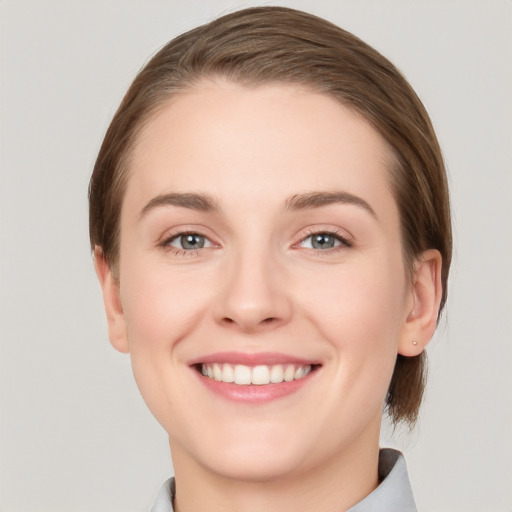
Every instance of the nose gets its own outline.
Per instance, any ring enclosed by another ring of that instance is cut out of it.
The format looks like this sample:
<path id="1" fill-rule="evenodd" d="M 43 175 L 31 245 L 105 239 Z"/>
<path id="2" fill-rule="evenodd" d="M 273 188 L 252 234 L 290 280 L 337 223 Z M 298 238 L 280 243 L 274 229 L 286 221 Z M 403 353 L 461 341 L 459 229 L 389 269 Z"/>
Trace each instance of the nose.
<path id="1" fill-rule="evenodd" d="M 243 332 L 250 333 L 270 330 L 288 323 L 292 314 L 292 305 L 283 267 L 269 254 L 256 254 L 252 251 L 250 255 L 246 254 L 237 254 L 235 262 L 229 265 L 229 270 L 225 273 L 222 288 L 215 306 L 215 313 L 216 321 L 228 327 L 237 329 Z"/>

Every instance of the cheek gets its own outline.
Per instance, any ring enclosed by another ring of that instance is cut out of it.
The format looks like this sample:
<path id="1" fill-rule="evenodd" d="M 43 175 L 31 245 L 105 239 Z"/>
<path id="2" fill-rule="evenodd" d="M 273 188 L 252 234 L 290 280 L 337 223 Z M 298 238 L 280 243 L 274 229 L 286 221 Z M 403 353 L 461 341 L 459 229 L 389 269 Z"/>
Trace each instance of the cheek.
<path id="1" fill-rule="evenodd" d="M 204 309 L 208 300 L 208 293 L 204 286 L 200 287 L 201 280 L 196 275 L 193 279 L 185 272 L 172 272 L 157 265 L 150 265 L 142 263 L 139 268 L 135 265 L 125 282 L 121 281 L 121 297 L 132 354 L 134 350 L 149 349 L 153 350 L 169 348 L 187 335 L 196 325 L 197 317 Z"/>
<path id="2" fill-rule="evenodd" d="M 328 341 L 334 349 L 335 357 L 339 358 L 338 367 L 345 376 L 355 377 L 361 371 L 387 382 L 392 372 L 398 349 L 398 342 L 404 316 L 405 284 L 405 275 L 400 266 L 389 264 L 369 264 L 356 268 L 336 269 L 324 278 L 325 286 L 309 287 L 309 294 L 304 307 L 322 334 L 322 338 Z"/>
<path id="3" fill-rule="evenodd" d="M 205 287 L 198 286 L 205 278 L 194 279 L 186 272 L 177 272 L 167 266 L 151 261 L 143 256 L 138 259 L 134 253 L 131 257 L 126 257 L 121 268 L 121 298 L 128 337 L 133 374 L 145 402 L 160 423 L 168 427 L 174 420 L 169 418 L 169 411 L 182 410 L 181 402 L 186 400 L 186 382 L 182 382 L 183 376 L 182 364 L 185 357 L 181 341 L 189 339 L 212 299 L 207 297 Z M 173 393 L 177 389 L 182 390 L 181 394 Z"/>

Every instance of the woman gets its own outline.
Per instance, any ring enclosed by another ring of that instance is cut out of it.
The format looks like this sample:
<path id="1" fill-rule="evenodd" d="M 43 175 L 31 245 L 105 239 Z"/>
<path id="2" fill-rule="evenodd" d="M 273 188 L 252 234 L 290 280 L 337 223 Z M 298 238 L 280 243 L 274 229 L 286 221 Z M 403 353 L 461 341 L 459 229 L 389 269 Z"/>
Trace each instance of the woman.
<path id="1" fill-rule="evenodd" d="M 416 510 L 401 454 L 379 448 L 379 433 L 383 406 L 395 423 L 416 421 L 424 384 L 424 349 L 431 338 L 444 303 L 451 252 L 451 233 L 446 178 L 440 150 L 426 111 L 406 81 L 384 57 L 352 35 L 319 18 L 291 9 L 267 7 L 237 11 L 170 41 L 144 68 L 128 91 L 107 132 L 94 169 L 90 187 L 90 234 L 97 272 L 103 291 L 111 343 L 120 351 L 130 353 L 135 378 L 149 408 L 168 433 L 176 478 L 166 483 L 153 510 L 354 510 Z"/>

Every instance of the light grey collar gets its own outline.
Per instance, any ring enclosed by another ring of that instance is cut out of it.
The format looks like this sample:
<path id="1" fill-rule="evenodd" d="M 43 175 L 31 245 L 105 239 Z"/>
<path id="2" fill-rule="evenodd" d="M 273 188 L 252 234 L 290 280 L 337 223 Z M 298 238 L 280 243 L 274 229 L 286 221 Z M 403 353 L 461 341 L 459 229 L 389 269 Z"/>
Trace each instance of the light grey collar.
<path id="1" fill-rule="evenodd" d="M 160 489 L 158 493 L 155 501 L 151 510 L 151 512 L 174 512 L 173 506 L 173 502 L 175 493 L 175 483 L 174 476 L 165 482 Z"/>
<path id="2" fill-rule="evenodd" d="M 405 460 L 400 452 L 393 449 L 386 448 L 380 450 L 379 457 L 379 478 L 381 483 L 372 493 L 352 507 L 346 512 L 417 512 L 417 510 L 408 476 Z"/>
<path id="3" fill-rule="evenodd" d="M 346 512 L 417 512 L 408 476 L 405 460 L 400 452 L 393 449 L 386 448 L 380 450 L 379 459 L 379 476 L 381 483 L 372 493 L 351 508 Z M 174 478 L 171 478 L 164 483 L 150 512 L 173 512 L 172 504 L 175 493 L 175 483 Z"/>

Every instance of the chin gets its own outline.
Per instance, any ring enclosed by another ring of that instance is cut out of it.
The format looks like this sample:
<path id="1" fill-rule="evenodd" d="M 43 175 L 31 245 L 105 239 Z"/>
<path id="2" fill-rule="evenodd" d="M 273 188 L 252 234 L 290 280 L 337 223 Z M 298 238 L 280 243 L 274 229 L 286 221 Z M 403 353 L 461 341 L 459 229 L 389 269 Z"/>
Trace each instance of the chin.
<path id="1" fill-rule="evenodd" d="M 209 473 L 224 479 L 235 480 L 242 482 L 260 482 L 281 480 L 304 470 L 305 456 L 312 453 L 308 440 L 296 435 L 290 436 L 290 430 L 275 426 L 271 427 L 260 425 L 253 425 L 245 430 L 239 423 L 235 429 L 229 429 L 220 434 L 211 430 L 194 433 L 195 441 L 189 437 L 182 443 L 171 440 L 171 451 L 176 468 L 184 455 L 188 462 L 201 467 Z"/>
<path id="2" fill-rule="evenodd" d="M 242 482 L 264 482 L 281 480 L 301 471 L 302 456 L 290 453 L 286 450 L 264 449 L 259 449 L 258 451 L 250 450 L 237 450 L 236 452 L 229 450 L 223 453 L 223 460 L 210 461 L 212 463 L 208 469 L 214 473 L 226 479 L 235 480 Z"/>

